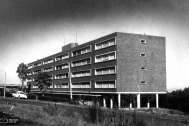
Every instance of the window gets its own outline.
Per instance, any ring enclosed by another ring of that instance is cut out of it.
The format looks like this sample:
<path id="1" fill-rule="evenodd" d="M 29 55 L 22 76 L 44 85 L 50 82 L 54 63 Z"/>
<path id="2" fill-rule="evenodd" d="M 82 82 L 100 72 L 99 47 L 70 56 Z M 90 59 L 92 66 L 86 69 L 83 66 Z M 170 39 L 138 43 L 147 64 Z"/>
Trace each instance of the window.
<path id="1" fill-rule="evenodd" d="M 142 57 L 146 57 L 146 54 L 145 53 L 141 53 L 140 56 Z"/>
<path id="2" fill-rule="evenodd" d="M 146 70 L 146 67 L 141 67 L 141 70 Z"/>
<path id="3" fill-rule="evenodd" d="M 38 88 L 38 86 L 34 85 L 33 84 L 33 88 Z"/>
<path id="4" fill-rule="evenodd" d="M 53 80 L 51 79 L 53 79 L 53 74 L 52 76 L 51 74 L 49 79 Z"/>
<path id="5" fill-rule="evenodd" d="M 99 55 L 95 56 L 95 63 L 107 61 L 116 59 L 116 52 L 114 51 L 115 52 L 111 52 Z"/>
<path id="6" fill-rule="evenodd" d="M 114 65 L 113 67 L 99 68 L 98 67 L 95 71 L 95 75 L 100 75 L 111 74 L 115 74 L 116 72 L 116 68 Z"/>
<path id="7" fill-rule="evenodd" d="M 55 79 L 61 79 L 68 78 L 68 73 L 63 73 L 55 75 Z"/>
<path id="8" fill-rule="evenodd" d="M 41 66 L 42 64 L 42 62 L 37 62 L 39 63 L 35 63 L 34 66 L 35 67 Z"/>
<path id="9" fill-rule="evenodd" d="M 32 73 L 34 74 L 38 74 L 42 71 L 41 70 L 37 70 Z"/>
<path id="10" fill-rule="evenodd" d="M 72 72 L 72 77 L 80 77 L 91 76 L 91 70 L 86 70 L 82 71 Z"/>
<path id="11" fill-rule="evenodd" d="M 32 75 L 32 72 L 28 72 L 27 75 Z"/>
<path id="12" fill-rule="evenodd" d="M 146 85 L 146 82 L 145 81 L 141 81 L 141 85 L 142 84 Z"/>
<path id="13" fill-rule="evenodd" d="M 91 63 L 91 58 L 86 58 L 88 59 L 84 59 L 72 62 L 72 67 L 81 66 L 86 65 Z"/>
<path id="14" fill-rule="evenodd" d="M 97 43 L 96 45 L 95 43 L 95 50 L 106 48 L 111 46 L 116 45 L 115 38 L 113 38 L 111 39 Z"/>
<path id="15" fill-rule="evenodd" d="M 31 82 L 32 80 L 32 78 L 27 78 L 28 82 Z"/>
<path id="16" fill-rule="evenodd" d="M 72 88 L 91 88 L 91 82 L 75 82 L 77 83 L 72 83 Z"/>
<path id="17" fill-rule="evenodd" d="M 67 62 L 66 64 L 62 64 L 55 66 L 55 70 L 59 70 L 69 68 L 69 66 Z"/>
<path id="18" fill-rule="evenodd" d="M 32 81 L 35 81 L 36 79 L 37 78 L 33 78 Z"/>
<path id="19" fill-rule="evenodd" d="M 53 88 L 53 83 L 51 83 L 51 85 L 50 85 L 46 88 Z"/>
<path id="20" fill-rule="evenodd" d="M 55 84 L 55 88 L 69 88 L 69 87 L 68 83 L 57 83 L 59 84 Z"/>
<path id="21" fill-rule="evenodd" d="M 72 52 L 72 56 L 75 56 L 83 54 L 90 52 L 91 52 L 91 45 L 86 47 L 85 47 L 81 49 L 76 50 Z"/>
<path id="22" fill-rule="evenodd" d="M 58 61 L 63 60 L 67 58 L 69 58 L 69 53 L 68 53 L 66 54 L 65 54 L 55 57 L 55 61 Z"/>
<path id="23" fill-rule="evenodd" d="M 44 67 L 43 72 L 48 72 L 53 71 L 53 67 L 47 67 L 49 68 L 45 68 Z"/>
<path id="24" fill-rule="evenodd" d="M 33 65 L 28 65 L 28 69 L 29 69 L 33 68 Z"/>
<path id="25" fill-rule="evenodd" d="M 52 82 L 49 88 L 53 88 L 53 84 Z"/>
<path id="26" fill-rule="evenodd" d="M 116 81 L 97 81 L 95 84 L 95 88 L 116 88 Z"/>
<path id="27" fill-rule="evenodd" d="M 139 41 L 142 43 L 146 43 L 146 40 L 142 39 Z"/>
<path id="28" fill-rule="evenodd" d="M 53 59 L 50 59 L 43 61 L 44 66 L 46 64 L 48 64 L 53 62 Z"/>

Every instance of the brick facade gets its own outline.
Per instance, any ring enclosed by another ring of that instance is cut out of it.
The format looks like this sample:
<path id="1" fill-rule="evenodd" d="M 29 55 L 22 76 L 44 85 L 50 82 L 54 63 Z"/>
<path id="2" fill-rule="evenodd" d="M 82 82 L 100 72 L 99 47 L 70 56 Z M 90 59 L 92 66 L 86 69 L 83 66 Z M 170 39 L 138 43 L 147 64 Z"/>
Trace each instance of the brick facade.
<path id="1" fill-rule="evenodd" d="M 72 88 L 73 92 L 98 93 L 102 93 L 107 92 L 111 93 L 122 92 L 166 92 L 166 71 L 165 48 L 165 38 L 161 37 L 142 35 L 122 33 L 117 33 L 117 32 L 80 45 L 75 44 L 67 45 L 67 47 L 62 47 L 62 52 L 55 54 L 28 64 L 29 67 L 34 64 L 39 62 L 43 62 L 49 59 L 53 59 L 54 62 L 32 68 L 28 70 L 33 73 L 33 71 L 51 67 L 53 68 L 53 71 L 48 72 L 49 75 L 53 75 L 53 79 L 52 82 L 54 87 L 54 84 L 63 83 L 69 83 L 69 78 L 59 79 L 55 79 L 55 75 L 62 73 L 68 73 L 70 69 L 66 68 L 61 70 L 55 70 L 55 68 L 57 65 L 75 62 L 83 59 L 90 58 L 90 63 L 82 66 L 71 67 L 71 73 L 84 70 L 90 70 L 91 74 L 90 76 L 82 77 L 71 77 L 72 83 L 83 82 L 91 82 L 91 88 Z M 111 80 L 116 82 L 116 87 L 112 88 L 95 88 L 95 82 L 102 81 L 111 81 Z M 108 67 L 115 67 L 116 74 L 96 75 L 94 70 Z M 103 56 L 109 53 L 114 53 L 114 51 L 116 55 L 116 59 L 95 63 L 95 57 L 99 56 Z M 97 43 L 105 42 L 106 40 L 110 40 L 115 38 L 116 44 L 102 49 L 95 50 Z M 69 88 L 52 88 L 47 89 L 53 92 L 69 92 Z M 90 46 L 91 50 L 92 51 L 74 56 L 72 55 L 79 52 L 81 48 L 82 49 Z M 63 59 L 65 60 L 55 61 L 55 57 L 69 53 L 69 58 Z M 32 74 L 27 77 L 34 79 L 37 76 Z M 31 81 L 27 83 L 29 84 L 34 85 L 35 83 Z M 145 42 L 141 44 L 141 40 L 145 40 Z M 147 56 L 142 57 L 141 54 L 145 54 Z M 142 70 L 141 71 L 141 67 L 146 68 Z M 36 90 L 35 88 L 31 90 Z"/>
<path id="2" fill-rule="evenodd" d="M 166 92 L 166 70 L 165 51 L 165 38 L 163 37 L 159 37 L 143 35 L 127 34 L 121 33 L 117 35 L 117 91 L 120 92 Z M 140 40 L 146 40 L 146 43 L 141 43 Z M 144 57 L 140 56 L 140 54 L 146 54 L 146 56 Z M 145 70 L 141 69 L 141 67 L 145 67 Z M 143 81 L 146 83 L 141 83 L 141 81 Z"/>

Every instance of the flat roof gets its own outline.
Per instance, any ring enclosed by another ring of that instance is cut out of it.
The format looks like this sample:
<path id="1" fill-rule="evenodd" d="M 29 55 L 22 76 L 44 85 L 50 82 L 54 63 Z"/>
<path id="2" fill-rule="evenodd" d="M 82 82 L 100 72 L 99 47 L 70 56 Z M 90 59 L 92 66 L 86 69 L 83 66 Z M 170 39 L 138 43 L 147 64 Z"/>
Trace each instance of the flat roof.
<path id="1" fill-rule="evenodd" d="M 0 84 L 0 88 L 2 86 L 23 86 L 20 84 Z M 26 86 L 25 84 L 24 86 Z"/>

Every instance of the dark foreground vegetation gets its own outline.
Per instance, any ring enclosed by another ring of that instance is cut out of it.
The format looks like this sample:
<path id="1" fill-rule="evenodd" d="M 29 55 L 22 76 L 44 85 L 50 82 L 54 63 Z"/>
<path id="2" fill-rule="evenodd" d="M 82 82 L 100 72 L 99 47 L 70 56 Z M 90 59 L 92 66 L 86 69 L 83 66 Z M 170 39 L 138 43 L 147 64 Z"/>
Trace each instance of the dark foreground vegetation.
<path id="1" fill-rule="evenodd" d="M 78 106 L 66 104 L 62 104 L 62 105 L 52 102 L 43 102 L 43 105 L 38 106 L 34 105 L 32 105 L 32 100 L 30 105 L 24 100 L 16 100 L 7 99 L 5 100 L 1 99 L 0 102 L 0 111 L 5 111 L 3 112 L 12 113 L 14 116 L 22 118 L 21 119 L 19 126 L 97 126 L 95 125 L 102 126 L 161 126 L 187 126 L 188 124 L 188 118 L 184 117 L 185 119 L 186 120 L 181 120 L 180 116 L 176 114 L 171 115 L 167 114 L 160 114 L 162 110 L 153 108 L 148 110 L 147 109 L 137 110 L 130 110 L 106 109 L 95 106 L 90 107 L 86 106 Z M 19 101 L 23 101 L 20 104 Z M 24 105 L 24 101 L 27 103 L 25 104 Z"/>
<path id="2" fill-rule="evenodd" d="M 140 117 L 135 113 L 129 113 L 129 114 L 122 111 L 116 110 L 110 111 L 104 110 L 96 106 L 85 108 L 72 109 L 71 107 L 68 109 L 62 108 L 55 105 L 57 104 L 50 104 L 50 103 L 42 107 L 37 106 L 27 105 L 15 103 L 6 103 L 0 102 L 1 107 L 4 111 L 12 113 L 16 116 L 19 116 L 22 120 L 21 119 L 21 124 L 23 123 L 27 124 L 26 123 L 35 125 L 46 126 L 96 126 L 94 125 L 103 126 L 147 126 L 146 122 Z"/>
<path id="3" fill-rule="evenodd" d="M 184 112 L 185 114 L 189 114 L 189 87 L 182 90 L 179 90 L 173 91 L 164 95 L 163 95 L 159 98 L 162 98 L 159 100 L 161 100 L 160 104 L 161 103 L 160 105 L 164 108 L 166 108 L 178 110 Z"/>

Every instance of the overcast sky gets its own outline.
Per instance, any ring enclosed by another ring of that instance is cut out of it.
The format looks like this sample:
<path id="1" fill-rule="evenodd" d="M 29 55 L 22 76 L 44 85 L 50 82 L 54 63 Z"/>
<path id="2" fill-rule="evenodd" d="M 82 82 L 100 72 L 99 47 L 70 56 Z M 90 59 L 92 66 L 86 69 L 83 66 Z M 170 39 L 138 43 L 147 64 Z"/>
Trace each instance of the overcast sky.
<path id="1" fill-rule="evenodd" d="M 168 90 L 178 89 L 182 89 L 189 86 L 189 0 L 0 0 L 0 58 L 1 56 L 0 65 L 0 69 L 7 72 L 7 83 L 14 83 L 16 84 L 21 83 L 17 75 L 16 70 L 18 65 L 23 62 L 26 64 L 53 54 L 60 52 L 61 48 L 64 44 L 64 37 L 66 44 L 76 41 L 76 31 L 77 33 L 77 42 L 81 44 L 114 32 L 121 32 L 152 35 L 166 37 L 166 51 L 167 73 L 167 84 Z M 0 83 L 4 83 L 4 73 L 0 70 Z"/>

